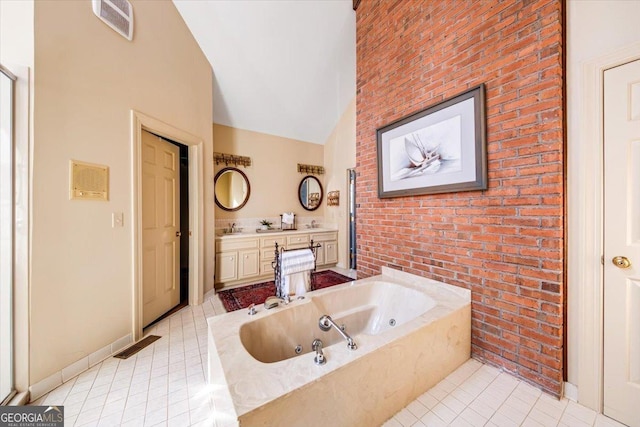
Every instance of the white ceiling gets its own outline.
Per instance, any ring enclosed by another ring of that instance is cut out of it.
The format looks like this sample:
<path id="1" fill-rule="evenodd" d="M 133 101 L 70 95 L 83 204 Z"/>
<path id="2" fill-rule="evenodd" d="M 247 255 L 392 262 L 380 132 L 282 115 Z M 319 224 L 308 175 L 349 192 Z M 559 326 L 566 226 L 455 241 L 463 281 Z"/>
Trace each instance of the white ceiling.
<path id="1" fill-rule="evenodd" d="M 173 0 L 175 4 L 212 66 L 214 74 L 213 122 L 220 124 L 320 144 L 324 144 L 350 101 L 354 98 L 356 89 L 355 30 L 355 13 L 352 8 L 352 0 Z"/>

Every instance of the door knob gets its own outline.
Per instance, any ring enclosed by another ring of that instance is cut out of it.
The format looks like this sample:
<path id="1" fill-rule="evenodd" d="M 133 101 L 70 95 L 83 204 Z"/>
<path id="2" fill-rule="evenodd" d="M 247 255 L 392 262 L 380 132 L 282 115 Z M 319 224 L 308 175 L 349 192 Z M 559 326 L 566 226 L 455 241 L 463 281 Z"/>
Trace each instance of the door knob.
<path id="1" fill-rule="evenodd" d="M 624 269 L 628 268 L 631 266 L 631 262 L 626 257 L 622 256 L 617 256 L 612 259 L 612 262 L 616 267 Z"/>
<path id="2" fill-rule="evenodd" d="M 176 237 L 181 237 L 182 234 L 181 231 L 176 231 Z"/>

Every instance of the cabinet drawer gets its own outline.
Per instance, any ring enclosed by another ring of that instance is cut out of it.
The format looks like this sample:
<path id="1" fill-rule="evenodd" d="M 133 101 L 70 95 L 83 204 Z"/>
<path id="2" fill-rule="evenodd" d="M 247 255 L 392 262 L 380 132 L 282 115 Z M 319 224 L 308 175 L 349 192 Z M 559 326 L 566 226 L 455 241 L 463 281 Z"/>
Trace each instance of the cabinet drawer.
<path id="1" fill-rule="evenodd" d="M 234 239 L 216 240 L 216 252 L 231 251 L 235 250 L 248 249 L 258 249 L 259 242 L 257 238 L 253 239 Z"/>
<path id="2" fill-rule="evenodd" d="M 295 246 L 304 245 L 302 246 L 309 244 L 310 240 L 309 235 L 307 234 L 301 234 L 297 235 L 287 236 L 287 245 L 290 246 Z"/>
<path id="3" fill-rule="evenodd" d="M 337 232 L 326 232 L 328 233 L 315 234 L 311 234 L 311 239 L 315 242 L 336 241 L 337 239 Z"/>
<path id="4" fill-rule="evenodd" d="M 260 275 L 271 275 L 273 279 L 275 273 L 271 262 L 263 262 L 265 261 L 261 262 L 260 271 Z"/>
<path id="5" fill-rule="evenodd" d="M 270 248 L 274 250 L 275 250 L 275 243 L 278 243 L 279 247 L 285 244 L 286 240 L 285 236 L 271 236 L 269 237 L 264 237 L 260 239 L 261 241 L 261 248 Z"/>
<path id="6" fill-rule="evenodd" d="M 261 260 L 266 262 L 267 261 L 271 261 L 275 259 L 275 251 L 272 249 L 262 249 L 261 252 Z"/>

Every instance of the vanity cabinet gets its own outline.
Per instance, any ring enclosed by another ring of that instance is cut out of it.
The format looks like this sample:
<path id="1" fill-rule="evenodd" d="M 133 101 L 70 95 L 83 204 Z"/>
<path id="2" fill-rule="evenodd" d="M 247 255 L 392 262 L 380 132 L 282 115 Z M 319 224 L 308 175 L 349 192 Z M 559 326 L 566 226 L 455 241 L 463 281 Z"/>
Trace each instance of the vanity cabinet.
<path id="1" fill-rule="evenodd" d="M 221 252 L 217 253 L 215 258 L 216 266 L 215 264 L 216 271 L 215 275 L 216 281 L 225 282 L 233 281 L 237 280 L 238 276 L 237 263 L 237 252 Z"/>
<path id="2" fill-rule="evenodd" d="M 245 251 L 231 251 L 221 252 L 216 254 L 216 281 L 227 282 L 255 277 L 260 274 L 259 250 L 247 250 Z"/>
<path id="3" fill-rule="evenodd" d="M 224 283 L 242 280 L 246 280 L 260 275 L 260 252 L 257 239 L 236 239 L 232 240 L 216 240 L 216 253 L 215 258 L 216 262 L 215 271 L 215 283 Z"/>
<path id="4" fill-rule="evenodd" d="M 260 274 L 259 254 L 259 250 L 254 250 L 238 251 L 238 271 L 239 273 L 238 278 L 242 279 L 257 276 Z"/>
<path id="5" fill-rule="evenodd" d="M 324 263 L 327 264 L 337 264 L 338 260 L 337 241 L 330 241 L 332 242 L 327 242 L 327 243 L 324 248 L 325 248 L 324 253 Z"/>
<path id="6" fill-rule="evenodd" d="M 318 243 L 322 246 L 317 251 L 316 263 L 318 267 L 337 264 L 338 260 L 337 239 L 337 232 L 327 232 L 325 233 L 311 234 L 309 238 L 313 240 L 314 244 Z"/>
<path id="7" fill-rule="evenodd" d="M 260 276 L 272 276 L 274 272 L 272 263 L 275 261 L 275 242 L 280 246 L 287 247 L 287 236 L 286 236 L 279 233 L 273 234 L 260 238 Z"/>
<path id="8" fill-rule="evenodd" d="M 287 242 L 286 249 L 292 249 L 305 248 L 309 247 L 310 242 L 310 238 L 309 234 L 300 234 L 296 235 L 287 236 Z"/>
<path id="9" fill-rule="evenodd" d="M 338 261 L 337 232 L 332 230 L 328 231 L 296 230 L 298 231 L 285 231 L 266 234 L 254 233 L 235 235 L 227 235 L 216 237 L 215 246 L 215 285 L 217 289 L 227 288 L 274 279 L 274 272 L 272 264 L 275 258 L 275 243 L 287 249 L 307 248 L 313 239 L 314 245 L 318 242 L 321 246 L 317 251 L 316 265 L 318 270 L 325 269 L 336 265 Z"/>

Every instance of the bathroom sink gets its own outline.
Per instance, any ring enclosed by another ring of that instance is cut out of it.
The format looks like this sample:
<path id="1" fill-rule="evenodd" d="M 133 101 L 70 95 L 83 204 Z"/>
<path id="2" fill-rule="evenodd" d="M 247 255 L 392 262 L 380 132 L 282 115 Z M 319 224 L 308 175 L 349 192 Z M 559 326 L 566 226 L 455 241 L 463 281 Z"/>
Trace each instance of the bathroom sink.
<path id="1" fill-rule="evenodd" d="M 221 231 L 217 233 L 219 236 L 232 235 L 236 235 L 241 234 L 243 233 L 242 229 L 231 231 L 224 229 L 226 230 Z"/>

